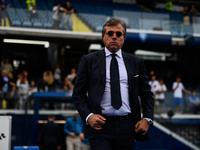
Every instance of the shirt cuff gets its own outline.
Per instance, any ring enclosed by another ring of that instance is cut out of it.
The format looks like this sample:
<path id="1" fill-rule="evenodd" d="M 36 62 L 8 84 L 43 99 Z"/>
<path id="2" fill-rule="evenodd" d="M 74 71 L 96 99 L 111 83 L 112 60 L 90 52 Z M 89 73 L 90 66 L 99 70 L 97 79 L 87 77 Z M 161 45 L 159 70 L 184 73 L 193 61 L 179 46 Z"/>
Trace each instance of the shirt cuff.
<path id="1" fill-rule="evenodd" d="M 142 118 L 148 121 L 152 121 L 152 119 L 148 118 Z"/>
<path id="2" fill-rule="evenodd" d="M 86 118 L 86 125 L 89 125 L 88 121 L 87 123 L 89 117 L 94 114 L 92 113 L 90 113 Z"/>

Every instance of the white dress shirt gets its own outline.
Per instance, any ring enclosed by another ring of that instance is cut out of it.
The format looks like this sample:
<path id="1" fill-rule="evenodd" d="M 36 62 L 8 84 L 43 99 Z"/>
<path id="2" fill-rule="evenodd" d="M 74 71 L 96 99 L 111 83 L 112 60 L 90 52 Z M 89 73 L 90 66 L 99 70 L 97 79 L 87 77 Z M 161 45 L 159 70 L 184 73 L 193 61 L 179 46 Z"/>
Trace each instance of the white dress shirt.
<path id="1" fill-rule="evenodd" d="M 115 53 L 116 55 L 117 53 L 116 58 L 118 62 L 119 69 L 120 85 L 121 97 L 122 101 L 122 105 L 119 110 L 114 109 L 111 104 L 111 100 L 110 75 L 110 63 L 112 58 L 111 54 L 113 54 L 106 48 L 105 47 L 106 63 L 106 82 L 104 94 L 103 96 L 100 104 L 102 113 L 104 115 L 111 116 L 115 116 L 115 115 L 119 116 L 123 116 L 126 115 L 131 112 L 129 101 L 128 84 L 128 78 L 126 69 L 122 55 L 121 49 Z"/>

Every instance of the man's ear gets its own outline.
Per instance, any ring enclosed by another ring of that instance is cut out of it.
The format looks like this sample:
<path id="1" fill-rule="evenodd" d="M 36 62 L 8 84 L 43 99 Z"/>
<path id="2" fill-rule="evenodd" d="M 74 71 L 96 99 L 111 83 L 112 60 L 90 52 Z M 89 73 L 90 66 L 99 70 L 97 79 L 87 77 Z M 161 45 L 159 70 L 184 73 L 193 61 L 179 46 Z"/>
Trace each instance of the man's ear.
<path id="1" fill-rule="evenodd" d="M 104 37 L 103 35 L 102 40 L 103 46 L 104 44 L 105 35 Z"/>

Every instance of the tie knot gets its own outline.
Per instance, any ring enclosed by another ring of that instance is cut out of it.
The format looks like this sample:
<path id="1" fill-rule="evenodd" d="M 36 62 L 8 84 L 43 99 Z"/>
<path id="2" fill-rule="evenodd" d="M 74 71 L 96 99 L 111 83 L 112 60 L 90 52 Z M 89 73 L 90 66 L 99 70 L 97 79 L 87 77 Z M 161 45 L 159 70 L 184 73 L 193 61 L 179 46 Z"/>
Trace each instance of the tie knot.
<path id="1" fill-rule="evenodd" d="M 114 57 L 118 54 L 111 54 L 112 58 L 116 58 Z"/>

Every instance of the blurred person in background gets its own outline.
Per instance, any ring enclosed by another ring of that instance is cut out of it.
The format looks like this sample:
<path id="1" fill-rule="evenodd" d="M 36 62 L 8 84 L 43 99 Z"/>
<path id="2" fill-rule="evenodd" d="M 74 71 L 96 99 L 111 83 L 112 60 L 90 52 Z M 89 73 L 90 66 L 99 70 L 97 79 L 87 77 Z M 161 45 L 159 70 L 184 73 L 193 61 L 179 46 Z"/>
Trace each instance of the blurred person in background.
<path id="1" fill-rule="evenodd" d="M 38 18 L 38 13 L 36 9 L 36 6 L 33 6 L 33 10 L 31 12 L 30 17 L 31 21 L 33 19 Z"/>
<path id="2" fill-rule="evenodd" d="M 198 11 L 195 7 L 193 3 L 190 10 L 190 12 L 192 16 L 192 22 L 193 24 L 197 24 L 197 18 L 198 20 L 197 15 Z"/>
<path id="3" fill-rule="evenodd" d="M 29 82 L 28 76 L 28 72 L 25 70 L 23 70 L 22 73 L 24 79 L 28 82 Z"/>
<path id="4" fill-rule="evenodd" d="M 21 82 L 23 79 L 23 83 L 24 81 L 27 86 L 29 85 L 28 78 L 28 73 L 25 69 L 24 71 L 21 71 L 23 72 L 17 75 L 16 87 L 19 88 Z"/>
<path id="5" fill-rule="evenodd" d="M 39 79 L 36 84 L 38 91 L 39 92 L 44 92 L 45 90 L 44 86 L 45 84 L 46 77 L 47 71 L 44 71 L 42 74 L 42 78 Z M 43 109 L 47 109 L 48 108 L 46 104 L 42 103 L 40 103 L 40 108 Z"/>
<path id="6" fill-rule="evenodd" d="M 164 104 L 165 96 L 165 92 L 167 92 L 167 88 L 165 84 L 164 85 L 164 81 L 163 79 L 159 79 L 159 85 L 157 91 L 155 95 L 155 112 L 159 114 L 160 114 L 164 112 Z"/>
<path id="7" fill-rule="evenodd" d="M 22 73 L 21 73 L 17 75 L 16 86 L 18 88 L 22 79 L 23 79 Z M 28 82 L 27 81 L 27 83 L 28 83 Z"/>
<path id="8" fill-rule="evenodd" d="M 63 8 L 61 5 L 61 3 L 57 3 L 57 5 L 53 7 L 53 17 L 52 15 L 53 19 L 54 22 L 53 23 L 53 28 L 55 29 L 59 29 L 59 27 L 61 20 L 64 9 Z"/>
<path id="9" fill-rule="evenodd" d="M 56 67 L 54 71 L 54 79 L 58 81 L 59 82 L 61 82 L 61 71 L 59 63 L 58 64 L 57 62 Z"/>
<path id="10" fill-rule="evenodd" d="M 48 122 L 42 126 L 42 128 L 40 136 L 40 146 L 42 149 L 43 150 L 59 150 L 61 149 L 60 142 L 60 134 L 59 127 L 58 125 L 54 123 L 55 119 L 55 116 L 53 115 L 49 115 L 48 118 Z"/>
<path id="11" fill-rule="evenodd" d="M 53 75 L 52 71 L 46 71 L 46 75 L 45 80 L 43 87 L 43 91 L 47 92 L 60 91 L 60 89 L 64 88 L 63 87 L 63 83 L 59 82 L 58 81 L 54 79 L 54 75 Z"/>
<path id="12" fill-rule="evenodd" d="M 189 97 L 190 104 L 192 105 L 192 110 L 195 115 L 196 113 L 197 115 L 198 111 L 200 111 L 200 100 L 198 96 L 196 94 L 196 90 L 193 90 L 190 96 Z"/>
<path id="13" fill-rule="evenodd" d="M 13 79 L 13 75 L 10 71 L 7 76 L 7 72 L 6 70 L 2 70 L 2 75 L 0 83 L 1 82 L 2 91 L 3 105 L 2 105 L 4 109 L 6 109 L 4 108 L 10 109 L 15 107 L 15 91 L 16 87 L 14 77 Z"/>
<path id="14" fill-rule="evenodd" d="M 182 101 L 183 101 L 182 99 L 183 95 L 182 91 L 183 91 L 189 94 L 191 93 L 189 90 L 185 89 L 185 88 L 182 82 L 181 81 L 181 76 L 177 76 L 176 80 L 173 84 L 172 88 L 174 92 L 174 99 L 175 111 L 178 113 L 182 113 Z"/>
<path id="15" fill-rule="evenodd" d="M 6 0 L 1 0 L 0 3 L 0 26 L 3 26 L 2 23 L 2 18 L 4 21 L 4 27 L 5 25 L 6 27 L 6 22 L 7 12 L 7 8 L 9 8 L 9 4 L 6 2 L 4 1 Z"/>
<path id="16" fill-rule="evenodd" d="M 67 77 L 70 81 L 73 86 L 74 84 L 73 80 L 74 80 L 77 74 L 76 70 L 77 69 L 73 68 L 71 69 L 71 73 L 67 75 Z"/>
<path id="17" fill-rule="evenodd" d="M 16 92 L 16 82 L 11 71 L 10 73 L 9 71 L 8 76 L 9 80 L 8 84 L 9 82 L 8 87 L 8 92 L 7 99 L 8 101 L 7 108 L 15 108 L 16 104 L 16 99 L 17 99 L 16 95 L 17 97 Z"/>
<path id="18" fill-rule="evenodd" d="M 84 133 L 84 129 L 83 122 L 80 116 L 79 116 L 76 124 L 79 136 L 80 140 L 81 140 L 80 149 L 83 150 L 90 150 L 90 144 L 88 139 L 85 139 Z"/>
<path id="19" fill-rule="evenodd" d="M 0 78 L 1 82 L 1 84 L 2 96 L 1 94 L 2 98 L 2 102 L 1 105 L 2 103 L 2 108 L 5 109 L 6 107 L 6 101 L 8 92 L 9 80 L 8 76 L 7 75 L 7 71 L 6 70 L 2 70 L 1 75 L 1 80 Z"/>
<path id="20" fill-rule="evenodd" d="M 65 6 L 64 7 L 65 16 L 64 17 L 64 25 L 65 29 L 70 30 L 74 29 L 73 28 L 72 13 L 74 13 L 74 8 L 72 7 L 70 2 L 68 1 L 67 1 Z"/>
<path id="21" fill-rule="evenodd" d="M 30 83 L 30 87 L 28 91 L 27 105 L 25 105 L 29 108 L 33 108 L 34 100 L 34 93 L 38 91 L 38 89 L 36 85 L 35 86 L 35 82 L 33 79 Z"/>
<path id="22" fill-rule="evenodd" d="M 154 97 L 156 92 L 157 92 L 159 85 L 159 83 L 157 79 L 156 81 L 156 77 L 157 76 L 153 75 L 151 77 L 151 81 L 150 79 L 149 84 L 151 87 L 151 91 L 154 95 Z"/>
<path id="23" fill-rule="evenodd" d="M 69 78 L 66 77 L 64 80 L 64 91 L 72 92 L 73 90 L 73 86 L 70 81 Z"/>
<path id="24" fill-rule="evenodd" d="M 54 92 L 59 91 L 64 88 L 63 85 L 63 83 L 59 82 L 56 80 L 54 80 L 54 77 L 52 71 L 46 71 L 46 75 L 44 84 L 42 86 L 43 91 L 46 92 Z M 54 105 L 53 103 L 49 103 L 49 109 L 55 109 Z"/>
<path id="25" fill-rule="evenodd" d="M 35 5 L 36 8 L 36 0 L 26 0 L 27 8 L 30 13 L 33 9 Z"/>
<path id="26" fill-rule="evenodd" d="M 2 68 L 2 69 L 6 70 L 7 73 L 12 72 L 13 72 L 13 68 L 11 64 L 9 63 L 9 59 L 7 58 L 6 57 L 5 62 Z"/>
<path id="27" fill-rule="evenodd" d="M 60 65 L 61 73 L 61 80 L 64 81 L 64 79 L 68 73 L 69 71 L 68 67 L 65 62 L 66 61 L 61 61 Z"/>
<path id="28" fill-rule="evenodd" d="M 35 81 L 33 79 L 30 83 L 30 87 L 28 91 L 29 96 L 33 94 L 38 91 L 37 86 L 36 88 Z"/>
<path id="29" fill-rule="evenodd" d="M 20 80 L 19 84 L 17 88 L 18 88 L 19 97 L 18 104 L 19 109 L 25 109 L 26 99 L 27 101 L 28 96 L 29 84 L 25 75 L 23 74 L 21 79 Z"/>
<path id="30" fill-rule="evenodd" d="M 64 89 L 60 91 L 63 92 L 70 92 L 72 95 L 73 87 L 73 86 L 68 78 L 66 77 L 64 80 Z M 67 110 L 65 109 L 69 109 L 70 104 L 69 103 L 65 104 L 67 103 L 61 103 L 61 108 Z"/>
<path id="31" fill-rule="evenodd" d="M 67 149 L 65 150 L 80 150 L 80 141 L 78 133 L 77 126 L 76 126 L 79 115 L 77 111 L 74 115 L 75 116 L 72 116 L 66 119 L 66 123 L 64 125 L 64 132 L 66 135 L 66 147 Z"/>
<path id="32" fill-rule="evenodd" d="M 47 72 L 45 70 L 43 73 L 43 77 L 40 79 L 39 80 L 37 83 L 37 87 L 39 92 L 43 92 L 44 88 L 43 90 L 43 85 L 45 84 L 46 76 Z"/>
<path id="33" fill-rule="evenodd" d="M 172 5 L 173 7 L 172 2 L 171 0 L 167 0 L 166 5 L 166 10 L 170 12 L 172 11 Z"/>
<path id="34" fill-rule="evenodd" d="M 187 5 L 186 7 L 185 5 L 183 13 L 184 17 L 183 20 L 185 25 L 189 25 L 190 23 L 189 13 L 190 13 Z"/>

